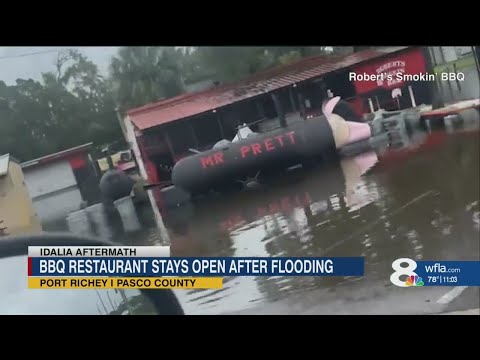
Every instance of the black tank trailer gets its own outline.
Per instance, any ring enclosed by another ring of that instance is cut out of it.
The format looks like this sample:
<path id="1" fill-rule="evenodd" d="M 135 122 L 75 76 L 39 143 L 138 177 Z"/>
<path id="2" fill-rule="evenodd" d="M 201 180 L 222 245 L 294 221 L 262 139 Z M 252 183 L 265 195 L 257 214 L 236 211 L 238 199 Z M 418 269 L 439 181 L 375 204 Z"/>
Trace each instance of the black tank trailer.
<path id="1" fill-rule="evenodd" d="M 174 167 L 172 173 L 172 181 L 174 185 L 192 194 L 202 193 L 223 188 L 227 184 L 233 184 L 261 175 L 268 174 L 300 164 L 319 157 L 323 154 L 335 150 L 335 143 L 331 128 L 325 117 L 321 116 L 304 122 L 300 122 L 284 128 L 280 128 L 273 131 L 244 139 L 234 143 L 230 143 L 222 147 L 190 156 L 179 161 Z"/>
<path id="2" fill-rule="evenodd" d="M 323 105 L 323 115 L 302 121 L 261 134 L 250 134 L 255 136 L 243 138 L 236 142 L 224 141 L 210 150 L 189 156 L 177 162 L 172 171 L 172 178 L 173 188 L 166 190 L 172 192 L 172 198 L 176 198 L 175 189 L 179 192 L 183 192 L 191 196 L 208 193 L 212 191 L 222 192 L 226 190 L 248 184 L 250 180 L 267 183 L 271 180 L 282 176 L 286 171 L 299 165 L 303 168 L 315 165 L 333 157 L 339 157 L 344 147 L 349 148 L 349 155 L 357 148 L 363 151 L 369 151 L 369 140 L 371 136 L 371 130 L 369 125 L 360 121 L 351 110 L 348 103 L 341 100 L 337 97 L 330 100 Z M 348 121 L 339 114 L 348 117 Z"/>

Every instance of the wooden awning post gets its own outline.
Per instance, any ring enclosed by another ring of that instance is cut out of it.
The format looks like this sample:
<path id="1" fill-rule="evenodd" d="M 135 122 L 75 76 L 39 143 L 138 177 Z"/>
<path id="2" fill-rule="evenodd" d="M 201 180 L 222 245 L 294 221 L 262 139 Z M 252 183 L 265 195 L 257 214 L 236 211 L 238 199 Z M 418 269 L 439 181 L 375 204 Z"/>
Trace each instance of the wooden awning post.
<path id="1" fill-rule="evenodd" d="M 192 122 L 188 121 L 190 131 L 193 138 L 194 140 L 196 150 L 197 149 L 199 148 L 199 142 L 195 132 L 195 130 L 193 126 Z"/>
<path id="2" fill-rule="evenodd" d="M 285 114 L 283 110 L 283 108 L 279 98 L 277 94 L 273 93 L 271 93 L 271 96 L 274 103 L 277 114 L 279 120 L 280 126 L 285 127 L 287 126 Z"/>
<path id="3" fill-rule="evenodd" d="M 409 84 L 408 88 L 411 100 L 412 106 L 414 108 L 416 107 L 416 103 L 414 95 L 412 86 L 410 85 Z"/>
<path id="4" fill-rule="evenodd" d="M 371 113 L 374 113 L 375 112 L 372 100 L 371 98 L 368 98 L 368 102 Z"/>
<path id="5" fill-rule="evenodd" d="M 306 120 L 306 114 L 305 103 L 303 95 L 300 91 L 300 90 L 297 85 L 296 90 L 297 88 L 297 96 L 299 103 L 299 108 L 301 117 L 305 120 Z"/>
<path id="6" fill-rule="evenodd" d="M 115 168 L 112 157 L 112 153 L 110 147 L 110 145 L 108 145 L 106 151 L 106 159 L 108 164 L 109 170 L 111 170 L 115 169 Z"/>
<path id="7" fill-rule="evenodd" d="M 221 121 L 221 117 L 219 112 L 217 110 L 216 115 L 216 119 L 219 126 L 222 138 L 225 139 L 225 136 L 223 128 Z"/>
<path id="8" fill-rule="evenodd" d="M 97 177 L 101 177 L 102 173 L 101 169 L 100 168 L 99 164 L 97 160 L 93 158 L 92 154 L 89 153 L 88 156 L 88 158 L 96 176 Z"/>
<path id="9" fill-rule="evenodd" d="M 450 95 L 450 100 L 448 101 L 453 101 L 455 100 L 455 96 L 452 85 L 450 79 L 448 79 L 447 82 L 448 87 Z M 447 69 L 447 74 L 451 72 L 451 70 L 449 66 L 447 66 L 446 71 Z"/>
<path id="10" fill-rule="evenodd" d="M 261 119 L 265 118 L 265 114 L 263 104 L 258 100 L 260 99 L 256 99 L 255 102 L 256 107 L 259 115 Z"/>
<path id="11" fill-rule="evenodd" d="M 294 88 L 291 87 L 288 89 L 290 101 L 292 106 L 293 112 L 297 112 L 296 103 L 295 105 L 293 91 Z"/>
<path id="12" fill-rule="evenodd" d="M 168 130 L 166 128 L 164 131 L 164 138 L 170 151 L 172 158 L 172 159 L 175 164 L 175 155 L 174 151 L 170 138 L 168 134 Z"/>
<path id="13" fill-rule="evenodd" d="M 321 96 L 321 100 L 323 101 L 330 97 L 327 95 L 329 95 L 326 82 L 324 82 L 326 81 L 322 78 L 319 79 L 314 81 L 314 83 L 319 92 Z"/>

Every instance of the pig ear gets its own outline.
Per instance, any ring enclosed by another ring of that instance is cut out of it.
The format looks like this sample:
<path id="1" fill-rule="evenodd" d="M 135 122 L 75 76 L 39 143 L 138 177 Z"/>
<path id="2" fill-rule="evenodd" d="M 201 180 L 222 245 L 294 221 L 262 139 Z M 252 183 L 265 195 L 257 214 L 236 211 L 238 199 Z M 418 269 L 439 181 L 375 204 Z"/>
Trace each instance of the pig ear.
<path id="1" fill-rule="evenodd" d="M 338 102 L 340 101 L 340 97 L 338 96 L 327 101 L 322 110 L 325 116 L 329 115 L 333 113 L 333 110 Z"/>

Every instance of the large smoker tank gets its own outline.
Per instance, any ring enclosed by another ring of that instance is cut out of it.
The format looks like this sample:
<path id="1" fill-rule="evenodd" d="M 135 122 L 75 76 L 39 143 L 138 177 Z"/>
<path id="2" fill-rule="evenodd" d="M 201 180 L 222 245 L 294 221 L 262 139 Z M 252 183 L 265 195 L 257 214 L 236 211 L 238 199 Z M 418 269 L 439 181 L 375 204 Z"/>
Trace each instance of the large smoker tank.
<path id="1" fill-rule="evenodd" d="M 327 152 L 336 152 L 336 145 L 331 126 L 324 116 L 320 116 L 253 137 L 230 143 L 225 146 L 190 156 L 179 161 L 172 170 L 172 181 L 174 185 L 192 194 L 201 193 L 220 187 L 224 184 L 242 181 L 259 173 L 286 168 L 318 157 Z"/>

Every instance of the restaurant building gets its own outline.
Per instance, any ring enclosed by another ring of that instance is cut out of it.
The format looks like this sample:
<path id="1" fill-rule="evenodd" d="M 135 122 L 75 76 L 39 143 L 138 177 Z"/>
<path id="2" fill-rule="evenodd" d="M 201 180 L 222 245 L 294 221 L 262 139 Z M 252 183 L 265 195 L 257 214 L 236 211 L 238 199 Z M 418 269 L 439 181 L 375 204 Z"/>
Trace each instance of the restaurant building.
<path id="1" fill-rule="evenodd" d="M 281 124 L 303 121 L 320 114 L 323 100 L 330 96 L 339 96 L 350 103 L 359 117 L 379 109 L 392 110 L 403 109 L 431 103 L 433 83 L 428 81 L 409 81 L 395 74 L 414 75 L 427 73 L 428 65 L 427 57 L 428 49 L 421 47 L 392 47 L 374 50 L 367 50 L 346 55 L 327 55 L 308 57 L 295 62 L 265 70 L 237 83 L 216 86 L 206 90 L 184 94 L 128 111 L 124 121 L 127 139 L 135 153 L 142 176 L 151 183 L 170 181 L 170 170 L 178 160 L 195 152 L 209 149 L 221 139 L 233 140 L 239 126 L 246 124 L 254 131 L 266 131 Z M 367 81 L 354 79 L 353 74 L 371 75 L 388 74 L 386 78 Z M 160 201 L 158 191 L 154 196 Z"/>

